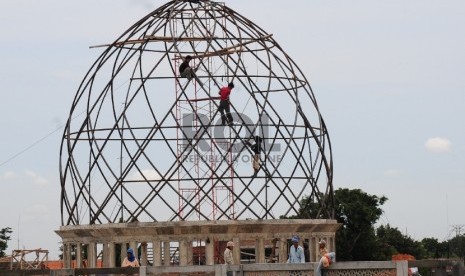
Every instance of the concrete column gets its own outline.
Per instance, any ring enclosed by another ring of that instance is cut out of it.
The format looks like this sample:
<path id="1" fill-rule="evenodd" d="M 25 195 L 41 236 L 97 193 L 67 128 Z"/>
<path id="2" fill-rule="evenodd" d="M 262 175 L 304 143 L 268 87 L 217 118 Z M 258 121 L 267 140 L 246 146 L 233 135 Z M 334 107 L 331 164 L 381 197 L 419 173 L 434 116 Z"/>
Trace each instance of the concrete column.
<path id="1" fill-rule="evenodd" d="M 228 265 L 222 264 L 218 265 L 214 265 L 215 271 L 214 275 L 227 275 L 227 269 Z"/>
<path id="2" fill-rule="evenodd" d="M 129 247 L 133 249 L 135 257 L 139 260 L 138 251 L 137 244 L 139 244 L 135 241 L 130 241 L 129 243 Z M 125 252 L 125 256 L 127 255 Z"/>
<path id="3" fill-rule="evenodd" d="M 188 263 L 188 241 L 184 239 L 183 239 L 179 241 L 179 258 L 180 266 L 186 266 Z"/>
<path id="4" fill-rule="evenodd" d="M 108 245 L 108 267 L 112 268 L 116 266 L 116 259 L 115 261 L 116 256 L 115 247 L 115 243 L 113 242 L 109 242 Z"/>
<path id="5" fill-rule="evenodd" d="M 162 253 L 161 242 L 158 240 L 156 240 L 152 242 L 153 244 L 153 266 L 161 266 L 162 264 Z"/>
<path id="6" fill-rule="evenodd" d="M 121 262 L 121 264 L 126 257 L 127 255 L 127 248 L 128 250 L 126 242 L 123 242 L 121 245 L 121 253 L 120 251 Z"/>
<path id="7" fill-rule="evenodd" d="M 147 266 L 147 242 L 142 242 L 141 245 L 141 250 L 140 265 L 143 266 Z"/>
<path id="8" fill-rule="evenodd" d="M 234 245 L 233 252 L 233 256 L 234 264 L 240 264 L 240 239 L 236 237 L 234 238 L 233 239 Z"/>
<path id="9" fill-rule="evenodd" d="M 285 238 L 280 238 L 278 242 L 279 252 L 279 263 L 286 263 L 288 258 L 287 241 L 287 239 Z"/>
<path id="10" fill-rule="evenodd" d="M 72 245 L 69 243 L 63 243 L 63 264 L 65 268 L 71 268 L 71 251 Z"/>
<path id="11" fill-rule="evenodd" d="M 107 243 L 103 243 L 103 248 L 102 253 L 103 251 L 102 258 L 102 263 L 103 267 L 108 268 L 109 266 L 109 252 L 108 245 Z"/>
<path id="12" fill-rule="evenodd" d="M 265 252 L 264 243 L 264 239 L 260 237 L 261 238 L 256 239 L 255 246 L 255 262 L 258 263 L 265 263 Z"/>
<path id="13" fill-rule="evenodd" d="M 453 271 L 453 275 L 464 275 L 464 262 L 462 261 L 460 261 L 454 266 Z"/>
<path id="14" fill-rule="evenodd" d="M 214 240 L 207 237 L 207 241 L 205 245 L 206 265 L 214 265 Z"/>
<path id="15" fill-rule="evenodd" d="M 187 242 L 188 242 L 187 249 L 188 250 L 187 253 L 187 257 L 188 263 L 186 264 L 190 265 L 193 265 L 194 262 L 193 257 L 194 259 L 193 252 L 193 242 L 190 238 Z"/>
<path id="16" fill-rule="evenodd" d="M 142 276 L 146 276 L 147 274 L 147 266 L 143 266 L 139 267 L 139 274 L 137 275 Z"/>
<path id="17" fill-rule="evenodd" d="M 399 276 L 408 276 L 408 261 L 396 261 L 396 275 Z"/>
<path id="18" fill-rule="evenodd" d="M 96 268 L 97 262 L 97 246 L 95 242 L 92 242 L 88 244 L 88 250 L 87 254 L 88 260 L 88 267 L 91 268 Z"/>
<path id="19" fill-rule="evenodd" d="M 76 268 L 82 268 L 82 245 L 79 241 L 76 245 Z"/>
<path id="20" fill-rule="evenodd" d="M 315 260 L 313 261 L 317 262 L 319 261 L 321 256 L 319 254 L 319 245 L 318 243 L 320 239 L 321 238 L 315 237 L 315 242 L 313 247 L 314 257 L 315 255 Z"/>
<path id="21" fill-rule="evenodd" d="M 311 237 L 309 240 L 309 246 L 310 258 L 310 262 L 315 262 L 318 260 L 316 260 L 315 245 L 317 242 L 315 237 Z"/>
<path id="22" fill-rule="evenodd" d="M 168 266 L 170 265 L 170 242 L 168 241 L 164 241 L 163 244 L 163 265 Z"/>
<path id="23" fill-rule="evenodd" d="M 335 252 L 336 251 L 335 238 L 336 237 L 332 236 L 330 237 L 329 238 L 329 246 L 328 251 L 333 252 Z"/>

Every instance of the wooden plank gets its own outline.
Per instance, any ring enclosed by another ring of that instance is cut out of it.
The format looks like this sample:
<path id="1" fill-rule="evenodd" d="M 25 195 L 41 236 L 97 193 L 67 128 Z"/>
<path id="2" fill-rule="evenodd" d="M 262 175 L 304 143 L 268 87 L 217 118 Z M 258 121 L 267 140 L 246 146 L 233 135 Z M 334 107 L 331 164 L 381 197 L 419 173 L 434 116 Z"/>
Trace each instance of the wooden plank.
<path id="1" fill-rule="evenodd" d="M 207 37 L 209 38 L 201 37 L 173 37 L 151 36 L 147 36 L 142 39 L 130 40 L 126 41 L 116 42 L 112 44 L 105 44 L 89 46 L 90 49 L 94 48 L 114 46 L 118 46 L 132 44 L 145 43 L 149 41 L 163 41 L 168 42 L 173 41 L 177 42 L 178 41 L 209 41 L 220 38 L 216 37 Z M 241 50 L 236 48 L 258 41 L 268 39 L 273 35 L 271 34 L 268 35 L 257 39 L 256 38 L 246 42 L 237 44 L 220 50 L 199 55 L 193 55 L 192 58 L 201 58 L 213 56 L 226 55 L 235 53 Z M 175 57 L 174 60 L 182 58 L 180 57 Z"/>
<path id="2" fill-rule="evenodd" d="M 146 36 L 142 39 L 128 40 L 126 41 L 116 42 L 112 44 L 107 44 L 95 45 L 88 47 L 91 48 L 105 47 L 112 46 L 117 46 L 129 44 L 133 44 L 144 43 L 150 41 L 161 41 L 168 42 L 175 41 L 173 42 L 184 41 L 210 41 L 214 39 L 218 39 L 218 37 L 174 37 L 152 36 Z"/>
<path id="3" fill-rule="evenodd" d="M 217 51 L 205 53 L 206 54 L 192 55 L 191 55 L 193 59 L 197 58 L 201 58 L 213 56 L 227 55 L 242 51 L 242 47 L 245 45 L 255 42 L 269 39 L 272 35 L 273 34 L 269 34 L 269 35 L 256 39 L 251 40 L 246 42 L 237 44 L 232 46 L 221 49 Z M 180 57 L 176 57 L 172 60 L 181 59 L 181 57 Z M 237 49 L 235 49 L 239 47 L 241 48 Z"/>

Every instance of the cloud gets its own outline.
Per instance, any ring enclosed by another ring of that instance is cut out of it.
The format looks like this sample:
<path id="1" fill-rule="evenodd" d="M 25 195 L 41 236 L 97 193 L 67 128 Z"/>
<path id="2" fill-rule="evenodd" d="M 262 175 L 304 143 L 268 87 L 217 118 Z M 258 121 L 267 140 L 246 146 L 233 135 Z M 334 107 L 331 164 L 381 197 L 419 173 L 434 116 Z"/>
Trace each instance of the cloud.
<path id="1" fill-rule="evenodd" d="M 27 170 L 25 173 L 32 181 L 32 183 L 40 187 L 44 187 L 48 186 L 49 183 L 48 180 L 32 171 Z"/>
<path id="2" fill-rule="evenodd" d="M 425 146 L 426 149 L 431 152 L 436 153 L 443 153 L 451 151 L 452 144 L 448 139 L 439 137 L 433 137 L 435 138 L 430 138 L 426 141 Z"/>
<path id="3" fill-rule="evenodd" d="M 3 174 L 2 176 L 1 174 L 1 178 L 7 180 L 15 179 L 17 176 L 15 172 L 11 171 L 8 171 L 4 173 Z"/>

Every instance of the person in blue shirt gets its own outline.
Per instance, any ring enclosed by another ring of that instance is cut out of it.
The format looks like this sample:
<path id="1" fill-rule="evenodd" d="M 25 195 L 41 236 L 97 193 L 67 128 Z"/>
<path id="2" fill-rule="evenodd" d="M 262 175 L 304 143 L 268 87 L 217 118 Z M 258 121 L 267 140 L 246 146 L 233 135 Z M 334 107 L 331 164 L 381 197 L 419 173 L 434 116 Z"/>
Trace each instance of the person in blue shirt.
<path id="1" fill-rule="evenodd" d="M 291 238 L 293 239 L 292 240 L 293 244 L 290 248 L 289 252 L 289 256 L 287 262 L 288 263 L 305 263 L 305 257 L 303 248 L 299 244 L 299 237 L 295 236 Z"/>

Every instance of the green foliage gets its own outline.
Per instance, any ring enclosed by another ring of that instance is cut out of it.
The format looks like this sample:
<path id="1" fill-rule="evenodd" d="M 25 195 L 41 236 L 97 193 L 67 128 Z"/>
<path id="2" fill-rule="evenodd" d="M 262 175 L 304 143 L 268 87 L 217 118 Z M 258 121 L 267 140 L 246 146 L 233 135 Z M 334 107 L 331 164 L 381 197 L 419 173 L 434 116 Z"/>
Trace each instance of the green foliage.
<path id="1" fill-rule="evenodd" d="M 410 237 L 404 234 L 396 228 L 389 225 L 383 225 L 375 229 L 374 225 L 379 219 L 383 212 L 381 207 L 388 199 L 383 196 L 380 197 L 368 194 L 359 189 L 344 189 L 340 188 L 334 192 L 334 199 L 336 208 L 335 213 L 335 219 L 342 224 L 341 228 L 336 232 L 337 259 L 341 261 L 376 261 L 391 260 L 393 255 L 398 254 L 408 254 L 413 256 L 417 259 L 465 258 L 465 235 L 460 235 L 443 242 L 439 242 L 434 238 L 426 238 L 420 241 L 416 241 Z M 316 198 L 323 202 L 328 202 L 322 193 L 316 197 L 304 197 L 301 202 L 301 208 L 297 215 L 289 218 L 323 218 L 321 212 L 321 203 L 316 201 Z"/>
<path id="2" fill-rule="evenodd" d="M 362 260 L 371 261 L 379 259 L 379 244 L 375 234 L 374 225 L 383 213 L 380 207 L 388 199 L 384 196 L 380 197 L 368 194 L 359 189 L 341 189 L 335 190 L 336 217 L 337 221 L 342 224 L 341 229 L 336 233 L 338 258 L 339 260 L 354 261 Z"/>
<path id="3" fill-rule="evenodd" d="M 390 260 L 393 254 L 408 254 L 413 256 L 417 259 L 423 259 L 427 254 L 427 253 L 421 242 L 414 240 L 410 237 L 401 233 L 397 228 L 392 228 L 389 224 L 385 226 L 380 226 L 377 230 L 377 236 L 382 248 L 384 249 L 386 253 L 385 260 Z"/>
<path id="4" fill-rule="evenodd" d="M 338 260 L 344 261 L 361 260 L 379 260 L 378 243 L 375 232 L 374 225 L 381 215 L 383 210 L 379 207 L 388 199 L 385 197 L 379 197 L 368 194 L 359 189 L 350 190 L 351 189 L 339 189 L 335 191 L 334 196 L 336 209 L 335 212 L 335 219 L 343 225 L 336 234 Z M 319 218 L 319 202 L 314 202 L 312 197 L 304 197 L 301 203 L 302 208 L 299 210 L 299 214 L 293 218 Z M 321 199 L 326 202 L 325 196 L 319 195 Z"/>
<path id="5" fill-rule="evenodd" d="M 449 256 L 449 245 L 447 241 L 445 242 L 440 243 L 436 238 L 425 238 L 421 240 L 422 247 L 425 249 L 426 255 L 423 257 L 429 259 L 448 258 Z"/>
<path id="6" fill-rule="evenodd" d="M 11 240 L 10 234 L 12 233 L 12 229 L 9 227 L 5 227 L 7 228 L 2 228 L 0 231 L 0 257 L 4 257 L 6 254 L 5 255 L 5 251 L 7 248 L 7 243 L 10 239 Z"/>
<path id="7" fill-rule="evenodd" d="M 449 240 L 448 242 L 450 253 L 452 255 L 451 257 L 464 259 L 463 258 L 465 257 L 465 236 L 463 235 L 459 235 L 461 236 L 457 236 Z"/>

